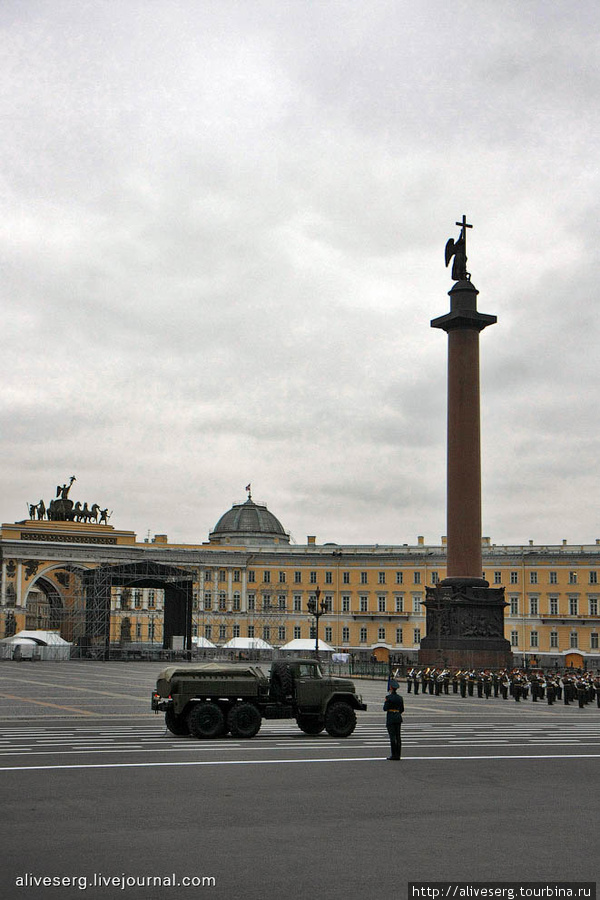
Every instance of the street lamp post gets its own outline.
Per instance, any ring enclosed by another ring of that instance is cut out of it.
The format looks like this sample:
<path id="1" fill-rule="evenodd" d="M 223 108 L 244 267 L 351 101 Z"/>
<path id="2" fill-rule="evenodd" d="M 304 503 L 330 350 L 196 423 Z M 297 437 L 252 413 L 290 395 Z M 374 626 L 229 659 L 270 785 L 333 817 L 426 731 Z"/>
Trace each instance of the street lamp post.
<path id="1" fill-rule="evenodd" d="M 321 592 L 319 587 L 317 586 L 315 593 L 315 598 L 308 599 L 307 607 L 309 614 L 315 618 L 315 658 L 319 661 L 318 636 L 318 631 L 319 619 L 326 611 L 327 605 L 325 601 L 320 601 Z"/>

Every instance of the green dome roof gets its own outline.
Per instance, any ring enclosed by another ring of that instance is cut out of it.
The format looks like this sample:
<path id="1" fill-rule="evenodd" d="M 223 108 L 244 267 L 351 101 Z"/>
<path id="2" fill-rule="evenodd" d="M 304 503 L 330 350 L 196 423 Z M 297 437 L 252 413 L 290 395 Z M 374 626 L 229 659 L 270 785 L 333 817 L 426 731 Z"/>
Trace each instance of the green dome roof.
<path id="1" fill-rule="evenodd" d="M 284 543 L 289 544 L 290 538 L 277 518 L 267 509 L 266 505 L 256 503 L 249 498 L 244 504 L 236 504 L 220 518 L 209 537 L 210 543 L 237 543 L 242 544 L 255 543 Z"/>

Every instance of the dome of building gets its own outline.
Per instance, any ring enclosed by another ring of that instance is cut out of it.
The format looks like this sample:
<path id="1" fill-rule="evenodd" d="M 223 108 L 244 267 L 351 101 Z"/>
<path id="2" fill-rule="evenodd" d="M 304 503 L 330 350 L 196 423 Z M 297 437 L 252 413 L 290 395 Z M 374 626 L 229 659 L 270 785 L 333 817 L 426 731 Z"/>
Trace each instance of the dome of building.
<path id="1" fill-rule="evenodd" d="M 277 518 L 267 509 L 266 505 L 255 503 L 250 497 L 244 504 L 234 504 L 232 508 L 222 516 L 209 536 L 209 542 L 220 544 L 258 545 L 275 543 L 284 544 L 289 544 L 290 538 Z"/>

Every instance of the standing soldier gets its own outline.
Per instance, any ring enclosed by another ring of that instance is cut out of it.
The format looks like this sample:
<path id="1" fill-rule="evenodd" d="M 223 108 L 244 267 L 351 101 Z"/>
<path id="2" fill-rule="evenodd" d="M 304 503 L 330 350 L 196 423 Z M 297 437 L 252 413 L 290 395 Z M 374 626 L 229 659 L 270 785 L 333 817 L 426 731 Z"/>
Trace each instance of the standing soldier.
<path id="1" fill-rule="evenodd" d="M 591 703 L 594 699 L 594 688 L 593 679 L 591 673 L 587 673 L 586 680 L 587 678 L 587 702 Z"/>
<path id="2" fill-rule="evenodd" d="M 454 695 L 458 693 L 460 670 L 458 670 L 453 673 L 452 678 L 452 691 Z"/>
<path id="3" fill-rule="evenodd" d="M 420 670 L 415 672 L 414 679 L 414 694 L 418 696 L 419 688 L 422 683 L 423 674 L 422 670 Z"/>
<path id="4" fill-rule="evenodd" d="M 492 677 L 490 672 L 487 669 L 484 674 L 484 684 L 483 686 L 485 698 L 488 699 L 491 697 L 492 689 Z"/>
<path id="5" fill-rule="evenodd" d="M 422 672 L 421 681 L 421 686 L 422 694 L 424 695 L 428 693 L 428 691 L 430 680 L 430 671 L 429 667 Z"/>
<path id="6" fill-rule="evenodd" d="M 391 756 L 388 757 L 389 760 L 399 760 L 401 757 L 401 734 L 402 714 L 404 710 L 404 705 L 402 697 L 397 692 L 399 685 L 397 681 L 391 680 L 389 686 L 390 692 L 386 697 L 383 708 L 386 713 L 386 727 L 389 735 L 391 748 Z"/>
<path id="7" fill-rule="evenodd" d="M 485 677 L 484 672 L 480 671 L 477 677 L 477 695 L 480 700 L 483 696 Z"/>
<path id="8" fill-rule="evenodd" d="M 442 675 L 443 679 L 443 690 L 445 695 L 449 695 L 450 675 L 450 671 L 448 668 L 444 668 Z"/>
<path id="9" fill-rule="evenodd" d="M 444 676 L 441 669 L 437 669 L 434 674 L 435 680 L 435 692 L 436 696 L 440 696 L 442 692 L 444 680 Z"/>
<path id="10" fill-rule="evenodd" d="M 412 668 L 408 671 L 407 676 L 407 693 L 411 694 L 411 689 L 415 672 L 414 666 L 413 668 Z"/>
<path id="11" fill-rule="evenodd" d="M 562 680 L 564 701 L 564 705 L 569 705 L 572 698 L 572 682 L 570 676 L 564 674 Z"/>
<path id="12" fill-rule="evenodd" d="M 470 670 L 468 674 L 467 684 L 468 694 L 469 696 L 473 696 L 474 692 L 474 686 L 476 682 L 477 678 L 476 674 L 474 670 Z"/>
<path id="13" fill-rule="evenodd" d="M 522 679 L 520 674 L 517 671 L 513 676 L 512 683 L 513 695 L 515 702 L 520 702 L 522 693 Z"/>
<path id="14" fill-rule="evenodd" d="M 547 680 L 541 670 L 539 673 L 539 680 L 538 684 L 539 692 L 539 699 L 544 701 L 545 697 L 545 692 L 547 688 Z"/>
<path id="15" fill-rule="evenodd" d="M 562 698 L 562 686 L 560 677 L 558 673 L 555 673 L 552 677 L 555 689 L 555 699 L 559 702 Z"/>
<path id="16" fill-rule="evenodd" d="M 600 676 L 596 676 L 594 680 L 594 688 L 597 706 L 600 709 Z"/>
<path id="17" fill-rule="evenodd" d="M 500 684 L 500 673 L 495 670 L 492 673 L 492 682 L 494 698 L 497 698 L 499 694 Z"/>

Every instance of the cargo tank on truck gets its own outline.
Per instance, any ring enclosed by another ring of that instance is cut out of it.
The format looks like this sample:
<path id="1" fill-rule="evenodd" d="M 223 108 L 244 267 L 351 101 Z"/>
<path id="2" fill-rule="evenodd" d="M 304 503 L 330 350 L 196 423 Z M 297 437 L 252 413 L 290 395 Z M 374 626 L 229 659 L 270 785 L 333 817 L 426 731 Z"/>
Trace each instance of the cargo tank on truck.
<path id="1" fill-rule="evenodd" d="M 259 665 L 240 665 L 215 662 L 167 667 L 160 672 L 151 699 L 151 707 L 156 713 L 164 711 L 166 726 L 174 735 L 207 739 L 231 735 L 238 738 L 251 738 L 258 733 L 263 719 L 295 719 L 300 729 L 308 735 L 319 735 L 324 729 L 332 737 L 348 737 L 356 727 L 356 711 L 367 708 L 355 690 L 354 683 L 349 679 L 325 675 L 318 661 L 313 659 L 297 659 L 290 661 L 275 661 L 267 675 Z"/>

